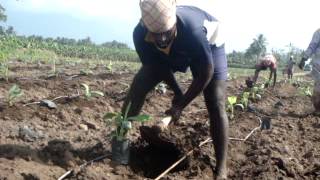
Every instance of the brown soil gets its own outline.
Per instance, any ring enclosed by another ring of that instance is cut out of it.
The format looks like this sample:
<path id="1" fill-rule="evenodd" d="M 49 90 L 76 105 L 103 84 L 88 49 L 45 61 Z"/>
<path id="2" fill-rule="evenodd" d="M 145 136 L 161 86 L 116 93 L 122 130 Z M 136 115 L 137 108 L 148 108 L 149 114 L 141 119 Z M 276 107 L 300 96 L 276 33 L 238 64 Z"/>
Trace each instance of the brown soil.
<path id="1" fill-rule="evenodd" d="M 39 67 L 20 63 L 16 63 L 10 68 L 14 69 L 8 82 L 0 80 L 0 179 L 57 179 L 70 169 L 77 169 L 71 179 L 141 179 L 154 178 L 175 161 L 210 136 L 207 112 L 201 95 L 185 109 L 178 125 L 171 125 L 166 135 L 173 143 L 167 146 L 155 146 L 149 145 L 140 138 L 139 124 L 134 124 L 134 129 L 130 132 L 131 146 L 131 163 L 127 166 L 116 165 L 109 158 L 93 163 L 79 171 L 79 166 L 85 162 L 103 155 L 111 155 L 111 139 L 109 135 L 112 127 L 107 126 L 102 118 L 105 112 L 119 112 L 128 87 L 135 73 L 130 72 L 111 74 L 105 73 L 103 68 L 97 67 L 93 75 L 69 78 L 79 72 L 80 67 L 57 67 L 66 71 L 55 77 L 47 78 L 46 73 L 51 69 L 47 66 Z M 270 117 L 272 129 L 268 130 L 257 130 L 246 142 L 230 141 L 228 156 L 228 178 L 233 179 L 320 179 L 320 118 L 310 114 L 313 110 L 310 97 L 298 95 L 297 88 L 287 83 L 280 82 L 274 90 L 268 89 L 262 96 L 262 100 L 252 104 L 257 109 L 257 113 L 243 112 L 236 111 L 235 118 L 230 121 L 230 137 L 237 138 L 243 138 L 253 129 L 259 125 L 258 117 Z M 214 148 L 210 142 L 200 148 L 196 148 L 193 154 L 163 179 L 211 179 L 215 176 L 212 170 L 215 166 Z M 172 95 L 171 90 L 163 95 L 155 91 L 150 93 L 143 108 L 143 113 L 150 114 L 154 120 L 158 120 L 163 116 L 163 112 L 170 107 Z M 82 96 L 75 98 L 62 98 L 56 101 L 57 109 L 50 109 L 39 104 L 23 105 L 28 103 L 63 96 L 71 96 L 81 92 L 80 83 L 86 83 L 94 90 L 98 90 L 106 93 L 104 97 L 86 99 Z M 6 102 L 7 91 L 15 83 L 24 91 L 24 96 L 17 99 L 13 106 L 9 107 Z M 227 94 L 232 95 L 240 93 L 244 79 L 240 78 L 229 82 Z M 272 107 L 279 101 L 284 105 L 278 110 Z M 186 88 L 190 81 L 186 81 L 182 87 Z M 150 126 L 156 121 L 152 121 L 144 125 Z"/>

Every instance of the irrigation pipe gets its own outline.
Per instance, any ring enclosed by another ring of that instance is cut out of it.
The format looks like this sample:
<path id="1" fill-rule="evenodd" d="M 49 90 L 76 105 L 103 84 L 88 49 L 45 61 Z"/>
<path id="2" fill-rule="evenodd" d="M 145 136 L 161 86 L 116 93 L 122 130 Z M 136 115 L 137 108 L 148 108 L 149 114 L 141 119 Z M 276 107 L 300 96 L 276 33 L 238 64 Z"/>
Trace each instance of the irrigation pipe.
<path id="1" fill-rule="evenodd" d="M 172 165 L 161 174 L 156 178 L 154 179 L 157 180 L 158 180 L 164 176 L 171 170 L 174 168 L 188 156 L 193 153 L 194 149 L 191 150 L 185 155 Z M 212 141 L 211 138 L 209 138 L 199 144 L 198 147 L 200 147 L 205 144 Z"/>
<path id="2" fill-rule="evenodd" d="M 51 101 L 55 101 L 59 99 L 66 98 L 72 99 L 76 98 L 80 96 L 79 91 L 78 94 L 73 95 L 69 96 L 60 96 L 52 99 Z M 34 102 L 28 103 L 23 105 L 24 107 L 30 105 L 36 104 L 40 104 L 42 102 L 39 101 Z"/>
<path id="3" fill-rule="evenodd" d="M 258 117 L 259 122 L 259 126 L 253 129 L 244 139 L 238 138 L 232 138 L 232 137 L 228 139 L 231 140 L 242 141 L 246 141 L 255 131 L 261 128 L 262 120 Z"/>
<path id="4" fill-rule="evenodd" d="M 91 160 L 84 163 L 79 166 L 80 171 L 86 167 L 87 166 L 93 163 L 94 162 L 101 160 L 102 160 L 108 157 L 110 155 L 103 155 L 101 156 L 100 156 L 96 158 Z M 74 169 L 67 171 L 67 172 L 58 178 L 58 180 L 62 180 L 68 177 L 74 173 L 75 171 L 75 169 Z"/>

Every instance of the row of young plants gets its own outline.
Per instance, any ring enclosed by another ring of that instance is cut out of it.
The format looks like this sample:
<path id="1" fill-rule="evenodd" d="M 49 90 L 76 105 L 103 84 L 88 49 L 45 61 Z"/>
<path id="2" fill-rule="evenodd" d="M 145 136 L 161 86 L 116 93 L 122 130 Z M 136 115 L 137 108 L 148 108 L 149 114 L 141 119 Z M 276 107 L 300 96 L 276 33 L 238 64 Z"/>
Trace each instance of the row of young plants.
<path id="1" fill-rule="evenodd" d="M 268 82 L 262 84 L 258 84 L 254 86 L 251 88 L 247 88 L 242 92 L 241 92 L 239 97 L 237 96 L 228 96 L 227 98 L 226 109 L 227 107 L 227 112 L 229 112 L 229 118 L 232 119 L 234 118 L 234 113 L 235 109 L 238 109 L 242 111 L 248 109 L 249 102 L 256 102 L 260 100 L 261 100 L 262 96 L 260 96 L 264 94 L 265 87 L 266 89 L 265 84 L 269 84 L 269 80 Z"/>
<path id="2" fill-rule="evenodd" d="M 263 93 L 264 95 L 265 88 L 267 88 L 271 81 L 267 81 L 267 82 L 253 86 L 252 88 L 247 88 L 242 92 L 241 92 L 239 97 L 237 96 L 231 96 L 227 97 L 227 105 L 226 103 L 227 110 L 230 114 L 229 113 L 229 118 L 232 119 L 234 118 L 234 110 L 237 109 L 243 111 L 247 109 L 250 101 L 252 102 L 256 102 L 260 100 L 261 100 Z M 289 84 L 293 85 L 293 86 L 297 87 L 298 91 L 298 95 L 303 96 L 312 97 L 312 91 L 310 85 L 306 84 L 301 78 L 298 78 L 289 80 Z"/>
<path id="3" fill-rule="evenodd" d="M 6 99 L 6 101 L 10 107 L 13 106 L 18 98 L 23 96 L 24 94 L 23 90 L 16 84 L 14 84 L 8 91 Z M 91 90 L 91 89 L 88 84 L 82 83 L 81 86 L 83 90 L 83 91 L 82 95 L 88 100 L 93 97 L 105 96 L 104 95 L 104 93 L 100 91 Z"/>

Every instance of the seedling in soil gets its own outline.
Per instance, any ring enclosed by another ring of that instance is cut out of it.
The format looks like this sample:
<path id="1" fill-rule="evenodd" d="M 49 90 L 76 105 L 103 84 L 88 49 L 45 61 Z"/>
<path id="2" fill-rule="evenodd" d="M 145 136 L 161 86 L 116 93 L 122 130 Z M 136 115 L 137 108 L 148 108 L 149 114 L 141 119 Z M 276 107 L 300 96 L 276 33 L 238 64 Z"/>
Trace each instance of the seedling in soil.
<path id="1" fill-rule="evenodd" d="M 108 70 L 112 75 L 114 71 L 113 72 L 114 68 L 113 70 L 113 65 L 112 61 L 108 61 L 110 62 L 106 65 L 107 72 Z"/>
<path id="2" fill-rule="evenodd" d="M 6 81 L 8 82 L 9 67 L 7 62 L 3 63 L 0 63 L 0 72 Z"/>
<path id="3" fill-rule="evenodd" d="M 271 82 L 271 80 L 267 80 L 264 84 L 261 85 L 262 88 L 265 88 L 263 87 L 268 88 Z"/>
<path id="4" fill-rule="evenodd" d="M 12 106 L 14 104 L 14 100 L 23 95 L 23 91 L 15 84 L 10 88 L 9 92 L 8 99 L 9 106 Z"/>
<path id="5" fill-rule="evenodd" d="M 85 76 L 93 74 L 93 72 L 89 69 L 83 69 L 79 71 L 81 72 L 80 73 L 81 75 L 85 75 Z"/>
<path id="6" fill-rule="evenodd" d="M 242 111 L 248 107 L 249 98 L 250 94 L 250 92 L 243 92 L 240 102 L 240 104 L 236 104 L 235 107 L 235 109 L 238 109 Z"/>
<path id="7" fill-rule="evenodd" d="M 308 86 L 304 86 L 306 87 L 300 87 L 299 89 L 300 91 L 298 92 L 302 95 L 310 97 L 312 96 L 312 92 L 310 87 Z"/>
<path id="8" fill-rule="evenodd" d="M 227 109 L 230 113 L 231 111 L 230 119 L 233 119 L 234 117 L 234 104 L 236 103 L 237 99 L 237 97 L 235 96 L 230 96 L 226 99 L 228 100 Z"/>
<path id="9" fill-rule="evenodd" d="M 115 113 L 106 113 L 103 118 L 109 126 L 110 124 L 114 125 L 115 129 L 111 136 L 115 137 L 115 138 L 120 141 L 126 139 L 127 139 L 127 134 L 132 127 L 132 121 L 135 121 L 143 123 L 151 119 L 152 118 L 148 115 L 142 114 L 144 115 L 139 115 L 131 117 L 128 117 L 128 112 L 130 108 L 131 104 L 130 102 L 127 107 L 124 116 L 121 112 Z"/>
<path id="10" fill-rule="evenodd" d="M 259 94 L 263 94 L 263 88 L 262 87 L 254 86 L 255 87 L 251 88 L 251 96 L 252 100 L 261 100 L 261 95 Z"/>
<path id="11" fill-rule="evenodd" d="M 130 144 L 129 140 L 127 136 L 130 129 L 132 129 L 132 121 L 144 122 L 150 120 L 150 116 L 146 115 L 139 115 L 131 117 L 128 117 L 128 112 L 130 108 L 131 104 L 130 102 L 127 107 L 124 116 L 121 112 L 117 113 L 106 113 L 102 119 L 106 120 L 107 124 L 113 124 L 115 129 L 111 134 L 112 136 L 112 160 L 115 162 L 122 164 L 129 164 L 130 150 L 129 148 Z"/>
<path id="12" fill-rule="evenodd" d="M 249 99 L 250 93 L 251 92 L 243 92 L 240 102 L 241 102 L 241 105 L 242 103 L 244 107 L 247 108 L 248 106 Z"/>
<path id="13" fill-rule="evenodd" d="M 104 96 L 104 93 L 100 91 L 91 91 L 88 85 L 83 83 L 82 82 L 81 86 L 84 87 L 84 94 L 87 99 L 88 99 L 94 96 Z"/>

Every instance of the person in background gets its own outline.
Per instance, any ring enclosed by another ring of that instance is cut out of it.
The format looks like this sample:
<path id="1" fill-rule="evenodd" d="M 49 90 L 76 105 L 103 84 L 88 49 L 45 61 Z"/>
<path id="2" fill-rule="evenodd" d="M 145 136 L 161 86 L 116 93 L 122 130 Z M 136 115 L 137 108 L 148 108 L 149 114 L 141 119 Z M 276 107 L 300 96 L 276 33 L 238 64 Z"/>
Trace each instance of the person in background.
<path id="1" fill-rule="evenodd" d="M 294 68 L 294 64 L 296 64 L 293 60 L 293 56 L 290 56 L 290 57 L 287 63 L 286 68 L 286 72 L 288 76 L 288 79 L 292 79 L 293 77 Z"/>
<path id="2" fill-rule="evenodd" d="M 174 94 L 171 107 L 166 113 L 171 116 L 173 122 L 177 122 L 186 106 L 201 93 L 203 93 L 210 120 L 210 130 L 214 145 L 216 158 L 216 170 L 217 179 L 227 179 L 227 170 L 226 163 L 227 159 L 228 137 L 228 118 L 225 110 L 227 67 L 227 61 L 225 52 L 224 43 L 221 38 L 221 24 L 216 18 L 204 11 L 196 7 L 190 6 L 176 6 L 176 0 L 140 0 L 140 6 L 142 18 L 135 28 L 133 34 L 134 45 L 141 62 L 142 66 L 134 78 L 127 96 L 122 108 L 122 113 L 130 102 L 131 105 L 128 116 L 133 116 L 139 113 L 145 101 L 146 94 L 154 88 L 159 82 L 164 81 L 173 90 Z M 190 67 L 193 78 L 192 82 L 187 91 L 183 93 L 175 78 L 174 73 L 178 71 L 184 73 Z"/>
<path id="3" fill-rule="evenodd" d="M 255 84 L 258 78 L 260 70 L 267 70 L 268 68 L 270 69 L 269 82 L 271 82 L 272 76 L 272 74 L 274 78 L 273 81 L 273 87 L 275 86 L 277 77 L 277 61 L 275 57 L 271 54 L 267 54 L 259 60 L 255 67 L 256 68 L 255 73 L 255 74 L 252 80 L 254 84 Z M 266 84 L 267 86 L 270 84 Z"/>
<path id="4" fill-rule="evenodd" d="M 303 69 L 307 60 L 312 57 L 312 62 L 311 60 L 312 68 L 311 74 L 314 80 L 314 86 L 312 100 L 315 110 L 315 114 L 318 115 L 320 114 L 320 29 L 319 29 L 314 32 L 314 33 L 310 43 L 308 47 L 304 53 L 301 60 L 299 64 L 299 69 Z"/>

